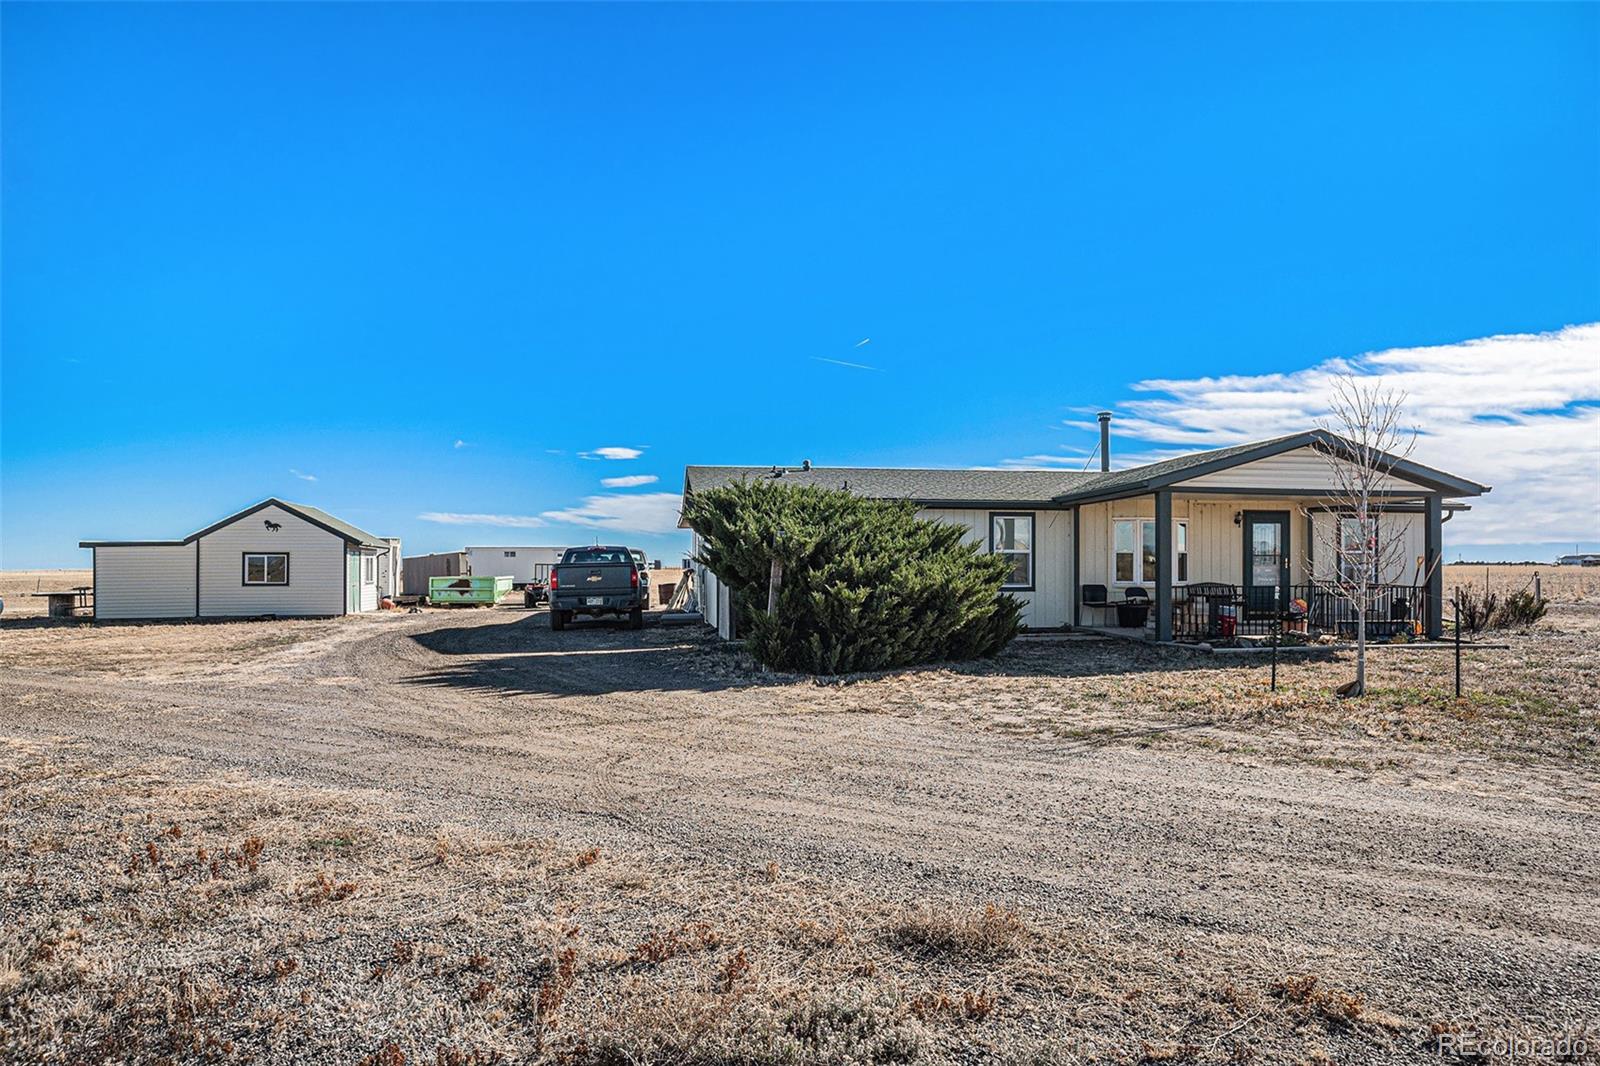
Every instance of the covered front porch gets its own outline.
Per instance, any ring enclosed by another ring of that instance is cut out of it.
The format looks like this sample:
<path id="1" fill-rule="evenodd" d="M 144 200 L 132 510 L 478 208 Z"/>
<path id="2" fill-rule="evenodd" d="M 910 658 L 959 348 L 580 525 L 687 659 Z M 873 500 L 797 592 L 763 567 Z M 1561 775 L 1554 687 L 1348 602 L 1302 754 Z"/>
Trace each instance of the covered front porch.
<path id="1" fill-rule="evenodd" d="M 1074 513 L 1077 590 L 1073 611 L 1074 626 L 1161 641 L 1224 643 L 1268 639 L 1275 633 L 1355 639 L 1361 612 L 1337 587 L 1339 538 L 1351 536 L 1350 513 L 1325 495 L 1258 490 L 1243 494 L 1176 487 L 1080 504 Z M 1382 641 L 1401 633 L 1439 639 L 1443 632 L 1441 542 L 1447 506 L 1440 493 L 1398 492 L 1384 499 L 1379 519 L 1389 540 L 1399 539 L 1399 550 L 1370 586 L 1366 623 L 1369 638 Z"/>

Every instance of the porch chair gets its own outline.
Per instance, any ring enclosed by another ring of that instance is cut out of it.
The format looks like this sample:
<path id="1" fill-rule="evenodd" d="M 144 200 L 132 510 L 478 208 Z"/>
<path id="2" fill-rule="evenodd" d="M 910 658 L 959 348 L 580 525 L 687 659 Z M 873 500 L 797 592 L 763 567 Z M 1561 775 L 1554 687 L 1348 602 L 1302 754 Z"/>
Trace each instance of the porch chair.
<path id="1" fill-rule="evenodd" d="M 1084 584 L 1081 588 L 1080 603 L 1082 608 L 1091 610 L 1110 611 L 1114 606 L 1108 599 L 1106 586 L 1102 584 Z"/>

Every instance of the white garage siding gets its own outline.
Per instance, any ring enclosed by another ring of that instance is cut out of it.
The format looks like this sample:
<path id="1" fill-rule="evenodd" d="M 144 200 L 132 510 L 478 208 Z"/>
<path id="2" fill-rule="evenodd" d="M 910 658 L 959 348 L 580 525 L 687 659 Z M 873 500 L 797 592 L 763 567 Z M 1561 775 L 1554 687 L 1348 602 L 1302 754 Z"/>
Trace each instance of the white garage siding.
<path id="1" fill-rule="evenodd" d="M 722 585 L 713 572 L 702 564 L 694 562 L 696 596 L 705 622 L 714 628 L 723 639 L 732 639 L 734 635 L 730 595 L 728 589 Z M 702 547 L 699 535 L 696 531 L 691 536 L 691 557 L 698 557 Z"/>
<path id="2" fill-rule="evenodd" d="M 200 613 L 205 616 L 308 615 L 337 615 L 345 613 L 345 540 L 292 513 L 273 505 L 250 513 L 198 538 L 201 582 Z M 244 554 L 260 552 L 289 554 L 289 585 L 244 585 Z M 266 521 L 282 526 L 276 531 L 267 530 Z"/>
<path id="3" fill-rule="evenodd" d="M 1022 620 L 1028 627 L 1038 629 L 1062 627 L 1072 625 L 1073 583 L 1073 526 L 1071 510 L 1045 510 L 1029 511 L 1020 507 L 1002 512 L 1008 514 L 1028 513 L 1034 515 L 1034 587 L 1032 591 L 1017 591 L 1013 593 L 1024 605 Z M 987 551 L 989 546 L 990 510 L 927 508 L 918 511 L 919 516 L 964 526 L 968 530 L 969 538 Z"/>
<path id="4" fill-rule="evenodd" d="M 194 543 L 180 545 L 122 546 L 95 547 L 94 552 L 94 618 L 101 620 L 193 618 L 196 607 L 196 576 Z"/>

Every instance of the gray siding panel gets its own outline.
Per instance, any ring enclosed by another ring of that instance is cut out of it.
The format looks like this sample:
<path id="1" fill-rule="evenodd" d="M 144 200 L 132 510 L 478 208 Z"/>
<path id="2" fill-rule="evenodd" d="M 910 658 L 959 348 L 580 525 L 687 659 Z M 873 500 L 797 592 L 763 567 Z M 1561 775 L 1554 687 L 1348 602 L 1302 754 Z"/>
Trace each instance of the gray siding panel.
<path id="1" fill-rule="evenodd" d="M 193 618 L 195 607 L 195 556 L 193 544 L 173 546 L 112 546 L 95 548 L 95 617 L 101 620 Z"/>
<path id="2" fill-rule="evenodd" d="M 197 540 L 200 554 L 200 614 L 213 617 L 265 615 L 336 615 L 344 612 L 345 542 L 339 537 L 273 505 L 209 533 Z M 242 557 L 247 552 L 287 552 L 290 556 L 289 586 L 244 586 L 242 580 Z M 282 526 L 278 531 L 269 531 L 263 524 L 269 520 Z"/>

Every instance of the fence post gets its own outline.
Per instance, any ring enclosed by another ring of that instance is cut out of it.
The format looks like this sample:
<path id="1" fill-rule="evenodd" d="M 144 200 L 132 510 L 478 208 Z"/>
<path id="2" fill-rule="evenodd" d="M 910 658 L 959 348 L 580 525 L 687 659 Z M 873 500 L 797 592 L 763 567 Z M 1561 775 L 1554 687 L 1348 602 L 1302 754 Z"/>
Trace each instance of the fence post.
<path id="1" fill-rule="evenodd" d="M 1278 655 L 1278 649 L 1282 623 L 1281 612 L 1279 612 L 1279 616 L 1275 619 L 1273 631 L 1271 662 L 1271 671 L 1270 690 L 1276 692 L 1276 682 Z"/>
<path id="2" fill-rule="evenodd" d="M 1454 605 L 1455 625 L 1454 642 L 1455 698 L 1460 699 L 1461 695 L 1461 649 L 1462 629 L 1460 615 L 1460 590 L 1458 586 L 1454 591 Z"/>
<path id="3" fill-rule="evenodd" d="M 1536 571 L 1533 576 L 1533 584 L 1534 598 L 1536 602 L 1542 601 L 1541 579 L 1539 572 Z"/>

